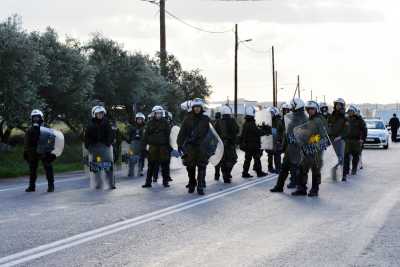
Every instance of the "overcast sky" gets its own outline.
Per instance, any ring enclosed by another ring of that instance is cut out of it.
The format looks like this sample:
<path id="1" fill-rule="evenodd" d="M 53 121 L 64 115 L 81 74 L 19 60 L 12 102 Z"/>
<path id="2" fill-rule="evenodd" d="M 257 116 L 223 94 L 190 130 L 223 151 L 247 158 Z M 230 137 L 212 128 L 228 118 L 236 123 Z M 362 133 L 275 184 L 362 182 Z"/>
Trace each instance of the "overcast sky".
<path id="1" fill-rule="evenodd" d="M 307 101 L 310 97 L 310 89 L 320 101 L 325 94 L 328 102 L 340 96 L 353 103 L 392 103 L 400 100 L 400 53 L 400 39 L 398 31 L 400 24 L 399 7 L 398 0 L 276 0 L 239 2 L 235 1 L 177 0 L 167 0 L 167 10 L 191 24 L 212 31 L 224 31 L 233 29 L 235 23 L 239 23 L 239 35 L 242 40 L 252 37 L 253 41 L 239 47 L 239 96 L 251 100 L 267 101 L 272 99 L 272 77 L 270 47 L 275 46 L 279 85 L 279 101 L 288 100 L 293 93 L 297 74 L 301 74 L 302 94 Z M 138 0 L 1 0 L 0 16 L 3 20 L 13 14 L 21 15 L 24 27 L 30 30 L 44 31 L 48 25 L 59 31 L 61 38 L 67 35 L 87 41 L 93 32 L 100 32 L 122 44 L 126 50 L 139 51 L 153 55 L 159 48 L 159 23 L 157 6 Z M 213 87 L 212 100 L 233 99 L 233 80 L 234 36 L 233 32 L 218 34 L 204 33 L 191 28 L 167 16 L 167 51 L 177 56 L 185 69 L 200 68 Z"/>

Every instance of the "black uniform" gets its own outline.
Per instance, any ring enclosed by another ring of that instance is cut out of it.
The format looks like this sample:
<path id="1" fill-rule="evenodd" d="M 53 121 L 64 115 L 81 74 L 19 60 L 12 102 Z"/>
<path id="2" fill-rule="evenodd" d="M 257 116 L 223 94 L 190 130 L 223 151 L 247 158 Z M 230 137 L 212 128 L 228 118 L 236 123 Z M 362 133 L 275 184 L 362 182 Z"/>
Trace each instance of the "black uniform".
<path id="1" fill-rule="evenodd" d="M 208 117 L 202 113 L 198 114 L 192 112 L 187 114 L 179 133 L 177 141 L 179 149 L 183 154 L 182 158 L 183 160 L 183 164 L 186 166 L 189 178 L 189 193 L 193 193 L 197 185 L 198 194 L 204 194 L 206 170 L 210 156 L 211 156 L 209 151 L 207 151 L 206 137 L 208 134 L 210 129 L 209 127 L 210 121 Z M 196 166 L 197 168 L 197 182 L 196 179 Z"/>
<path id="2" fill-rule="evenodd" d="M 391 127 L 391 138 L 393 142 L 396 142 L 397 140 L 397 136 L 398 130 L 400 127 L 400 122 L 395 113 L 392 118 L 391 118 L 389 122 L 389 126 Z"/>
<path id="3" fill-rule="evenodd" d="M 30 171 L 30 175 L 29 186 L 26 191 L 29 192 L 35 191 L 35 187 L 37 178 L 37 169 L 40 161 L 42 161 L 43 166 L 46 173 L 46 177 L 48 182 L 48 192 L 54 192 L 54 174 L 52 164 L 56 157 L 50 153 L 40 154 L 37 151 L 40 133 L 40 125 L 44 123 L 41 120 L 39 123 L 35 124 L 26 131 L 24 142 L 24 159 L 28 162 Z"/>
<path id="4" fill-rule="evenodd" d="M 232 178 L 231 173 L 232 170 L 237 161 L 238 157 L 236 151 L 236 139 L 239 132 L 239 128 L 235 120 L 229 115 L 223 115 L 222 119 L 216 122 L 215 127 L 217 132 L 224 144 L 224 154 L 220 164 L 223 176 L 224 182 L 226 183 L 230 183 Z"/>
<path id="5" fill-rule="evenodd" d="M 304 108 L 293 112 L 287 115 L 286 114 L 288 123 L 285 124 L 286 130 L 284 141 L 285 153 L 276 186 L 270 192 L 283 192 L 284 185 L 287 178 L 290 172 L 296 183 L 299 184 L 300 166 L 302 156 L 301 155 L 301 150 L 299 146 L 296 142 L 293 132 L 294 128 L 307 122 L 308 118 L 304 112 Z"/>
<path id="6" fill-rule="evenodd" d="M 163 118 L 158 119 L 154 118 L 146 125 L 144 134 L 143 143 L 144 147 L 145 146 L 149 145 L 148 158 L 148 168 L 146 182 L 144 187 L 151 187 L 152 178 L 160 165 L 163 179 L 163 185 L 167 188 L 169 185 L 169 164 L 171 148 L 170 145 L 169 140 L 171 128 L 167 120 Z"/>
<path id="7" fill-rule="evenodd" d="M 363 143 L 367 136 L 368 131 L 365 122 L 361 117 L 357 115 L 349 116 L 349 117 L 346 123 L 347 131 L 347 135 L 345 139 L 345 152 L 343 174 L 344 179 L 349 173 L 350 169 L 350 156 L 352 156 L 352 174 L 356 174 Z"/>
<path id="8" fill-rule="evenodd" d="M 251 177 L 248 172 L 249 172 L 250 165 L 252 158 L 254 161 L 254 169 L 259 177 L 267 175 L 262 171 L 261 160 L 260 162 L 261 152 L 261 135 L 270 134 L 270 128 L 268 133 L 267 130 L 257 127 L 254 117 L 250 116 L 245 116 L 245 122 L 243 126 L 242 131 L 240 138 L 240 149 L 245 152 L 245 160 L 243 166 L 243 172 L 242 174 L 243 178 L 247 178 Z"/>
<path id="9" fill-rule="evenodd" d="M 138 164 L 140 176 L 144 175 L 142 174 L 144 166 L 144 162 L 146 157 L 145 148 L 143 144 L 143 140 L 145 124 L 144 123 L 140 124 L 133 122 L 135 123 L 131 124 L 128 130 L 127 142 L 131 144 L 133 143 L 137 144 L 136 146 L 138 149 L 139 156 L 139 160 Z M 133 176 L 133 167 L 130 161 L 129 166 L 129 172 L 128 176 Z"/>

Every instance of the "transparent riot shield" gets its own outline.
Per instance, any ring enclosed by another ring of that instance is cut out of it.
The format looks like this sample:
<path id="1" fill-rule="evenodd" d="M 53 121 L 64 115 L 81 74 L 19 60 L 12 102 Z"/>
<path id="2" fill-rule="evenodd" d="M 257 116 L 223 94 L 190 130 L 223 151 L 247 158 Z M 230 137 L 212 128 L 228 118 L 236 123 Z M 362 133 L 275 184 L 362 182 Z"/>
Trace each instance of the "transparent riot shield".
<path id="1" fill-rule="evenodd" d="M 177 140 L 179 133 L 180 129 L 178 126 L 174 126 L 171 128 L 170 139 L 170 145 L 172 149 L 171 154 L 170 170 L 175 170 L 183 168 L 182 159 L 181 161 L 181 156 L 178 150 Z"/>
<path id="2" fill-rule="evenodd" d="M 332 178 L 332 171 L 337 163 L 337 157 L 330 140 L 326 130 L 325 126 L 319 126 L 313 122 L 310 121 L 306 123 L 298 126 L 293 129 L 293 134 L 295 138 L 296 142 L 301 148 L 303 155 L 307 157 L 311 157 L 316 160 L 322 160 L 321 172 L 322 178 Z"/>
<path id="3" fill-rule="evenodd" d="M 138 177 L 141 173 L 143 169 L 143 161 L 141 158 L 141 141 L 139 140 L 133 140 L 131 143 L 123 142 L 121 144 L 122 161 L 124 166 L 125 166 L 124 171 L 128 170 L 128 176 L 131 177 Z"/>
<path id="4" fill-rule="evenodd" d="M 210 123 L 210 135 L 209 133 L 210 139 L 210 149 L 212 149 L 214 150 L 211 157 L 210 156 L 209 161 L 212 165 L 217 166 L 220 162 L 222 159 L 224 152 L 224 145 L 218 134 L 212 125 Z"/>
<path id="5" fill-rule="evenodd" d="M 65 141 L 64 140 L 64 136 L 62 132 L 53 129 L 53 132 L 55 136 L 55 144 L 54 149 L 51 153 L 55 155 L 57 157 L 61 156 L 63 152 L 64 148 Z"/>
<path id="6" fill-rule="evenodd" d="M 256 124 L 259 126 L 267 125 L 271 127 L 272 127 L 272 117 L 271 112 L 266 109 L 262 109 L 262 110 L 256 112 L 255 116 Z M 272 145 L 274 144 L 273 139 L 273 135 L 265 135 L 261 137 L 261 149 L 266 150 L 273 150 L 274 146 Z"/>
<path id="7" fill-rule="evenodd" d="M 64 137 L 63 133 L 57 130 L 44 127 L 40 127 L 40 132 L 38 144 L 37 148 L 37 152 L 40 154 L 50 153 L 56 156 L 57 157 L 61 156 L 62 153 L 64 148 Z"/>
<path id="8" fill-rule="evenodd" d="M 181 128 L 177 126 L 173 126 L 171 129 L 170 138 L 170 145 L 174 150 L 178 150 L 177 140 L 179 133 L 180 129 Z"/>
<path id="9" fill-rule="evenodd" d="M 90 182 L 91 188 L 96 189 L 109 189 L 115 185 L 115 182 L 113 166 L 113 147 L 111 146 L 108 147 L 103 144 L 97 144 L 89 147 L 88 151 L 89 155 L 88 159 L 89 159 Z"/>
<path id="10" fill-rule="evenodd" d="M 82 161 L 84 168 L 85 175 L 90 181 L 90 177 L 89 160 L 89 153 L 85 146 L 85 144 L 82 144 Z"/>

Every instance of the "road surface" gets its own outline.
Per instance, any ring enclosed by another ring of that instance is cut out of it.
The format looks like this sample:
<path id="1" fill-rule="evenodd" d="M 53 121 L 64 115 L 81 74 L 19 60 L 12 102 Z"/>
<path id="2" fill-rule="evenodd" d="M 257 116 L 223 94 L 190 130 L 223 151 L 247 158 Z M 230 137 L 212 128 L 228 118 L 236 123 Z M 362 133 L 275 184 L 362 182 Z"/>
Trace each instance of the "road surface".
<path id="1" fill-rule="evenodd" d="M 323 180 L 319 198 L 291 197 L 289 189 L 283 194 L 273 194 L 268 191 L 276 181 L 276 175 L 248 180 L 240 179 L 241 163 L 235 166 L 233 184 L 229 185 L 213 181 L 213 169 L 209 168 L 207 195 L 202 197 L 187 194 L 185 187 L 187 181 L 185 170 L 173 171 L 174 182 L 166 190 L 159 184 L 150 189 L 142 189 L 143 178 L 119 178 L 116 191 L 93 191 L 88 188 L 89 182 L 79 173 L 58 178 L 55 194 L 46 193 L 46 184 L 43 180 L 36 193 L 24 193 L 25 184 L 20 180 L 0 181 L 0 266 L 207 266 L 400 266 L 400 186 L 399 172 L 400 145 L 392 144 L 389 150 L 365 150 L 364 155 L 364 169 L 346 183 Z"/>

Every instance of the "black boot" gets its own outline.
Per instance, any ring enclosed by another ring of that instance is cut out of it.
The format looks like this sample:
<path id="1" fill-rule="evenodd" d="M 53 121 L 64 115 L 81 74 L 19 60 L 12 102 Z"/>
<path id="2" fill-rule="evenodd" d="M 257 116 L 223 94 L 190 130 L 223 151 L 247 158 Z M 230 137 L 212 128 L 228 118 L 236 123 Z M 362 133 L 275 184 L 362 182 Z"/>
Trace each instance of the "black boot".
<path id="1" fill-rule="evenodd" d="M 298 186 L 296 191 L 292 192 L 291 196 L 292 195 L 293 196 L 307 196 L 307 188 L 303 186 Z"/>
<path id="2" fill-rule="evenodd" d="M 347 175 L 343 175 L 342 180 L 342 182 L 346 182 L 347 180 Z"/>
<path id="3" fill-rule="evenodd" d="M 270 189 L 270 192 L 275 193 L 282 193 L 284 191 L 283 188 L 276 186 L 274 188 Z"/>
<path id="4" fill-rule="evenodd" d="M 220 177 L 220 175 L 219 174 L 215 174 L 214 179 L 215 181 L 219 181 Z"/>
<path id="5" fill-rule="evenodd" d="M 24 191 L 27 192 L 35 192 L 35 187 L 30 186 Z"/>
<path id="6" fill-rule="evenodd" d="M 288 189 L 292 189 L 296 188 L 296 184 L 292 182 L 290 182 L 287 186 Z"/>
<path id="7" fill-rule="evenodd" d="M 224 178 L 224 183 L 229 184 L 233 183 L 232 182 L 230 178 Z"/>
<path id="8" fill-rule="evenodd" d="M 242 178 L 248 179 L 246 178 L 252 178 L 253 176 L 248 173 L 242 173 Z"/>
<path id="9" fill-rule="evenodd" d="M 55 188 L 54 189 L 54 184 L 50 184 L 49 183 L 48 188 L 47 192 L 51 193 L 49 192 L 54 192 Z"/>
<path id="10" fill-rule="evenodd" d="M 194 193 L 196 187 L 194 186 L 190 186 L 189 184 L 188 189 L 188 193 L 190 194 Z"/>
<path id="11" fill-rule="evenodd" d="M 260 177 L 258 178 L 263 177 L 264 177 L 268 175 L 269 174 L 262 171 L 259 172 L 257 172 L 257 177 Z"/>
<path id="12" fill-rule="evenodd" d="M 309 197 L 316 197 L 318 196 L 319 188 L 317 187 L 312 187 L 308 194 Z"/>

